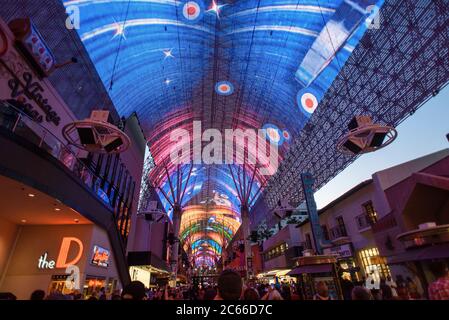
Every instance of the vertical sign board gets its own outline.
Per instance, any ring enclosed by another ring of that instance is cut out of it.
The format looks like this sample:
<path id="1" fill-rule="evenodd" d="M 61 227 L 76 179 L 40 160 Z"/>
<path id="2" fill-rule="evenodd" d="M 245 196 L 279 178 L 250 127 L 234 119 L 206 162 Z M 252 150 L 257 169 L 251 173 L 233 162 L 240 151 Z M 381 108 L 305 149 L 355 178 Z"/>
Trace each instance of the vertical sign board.
<path id="1" fill-rule="evenodd" d="M 310 221 L 314 244 L 315 244 L 315 250 L 317 254 L 322 254 L 322 249 L 321 244 L 323 239 L 321 226 L 319 222 L 319 219 L 316 204 L 314 197 L 313 189 L 314 179 L 311 173 L 302 173 L 301 176 L 302 184 L 306 202 L 308 212 L 309 220 Z"/>

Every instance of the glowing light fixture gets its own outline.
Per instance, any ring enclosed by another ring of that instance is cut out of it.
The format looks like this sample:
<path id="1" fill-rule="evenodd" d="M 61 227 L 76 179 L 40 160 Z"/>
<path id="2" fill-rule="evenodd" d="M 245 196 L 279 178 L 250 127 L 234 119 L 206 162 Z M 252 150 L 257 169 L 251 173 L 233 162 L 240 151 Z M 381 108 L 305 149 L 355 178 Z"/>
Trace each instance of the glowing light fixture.
<path id="1" fill-rule="evenodd" d="M 214 0 L 213 0 L 211 6 L 207 11 L 207 12 L 211 12 L 215 14 L 216 14 L 217 17 L 220 18 L 220 14 L 221 10 L 225 5 L 220 5 Z"/>

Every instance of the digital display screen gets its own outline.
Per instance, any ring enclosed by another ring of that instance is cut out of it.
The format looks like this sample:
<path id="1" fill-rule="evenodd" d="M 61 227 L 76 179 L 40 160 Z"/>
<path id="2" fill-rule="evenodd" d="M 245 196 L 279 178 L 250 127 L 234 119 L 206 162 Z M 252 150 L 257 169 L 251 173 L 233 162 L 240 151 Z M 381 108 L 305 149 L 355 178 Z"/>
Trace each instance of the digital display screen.
<path id="1" fill-rule="evenodd" d="M 109 265 L 110 252 L 106 249 L 99 246 L 95 245 L 93 249 L 93 255 L 91 263 L 94 265 L 101 267 L 107 268 Z"/>

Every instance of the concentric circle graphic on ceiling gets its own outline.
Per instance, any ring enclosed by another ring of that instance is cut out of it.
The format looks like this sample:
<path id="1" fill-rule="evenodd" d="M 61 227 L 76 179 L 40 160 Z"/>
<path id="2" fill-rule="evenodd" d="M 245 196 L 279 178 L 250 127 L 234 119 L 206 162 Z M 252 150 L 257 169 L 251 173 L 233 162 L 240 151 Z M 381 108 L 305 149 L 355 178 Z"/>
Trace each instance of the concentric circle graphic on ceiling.
<path id="1" fill-rule="evenodd" d="M 319 102 L 317 93 L 313 90 L 309 89 L 304 89 L 300 91 L 299 90 L 297 97 L 297 102 L 300 109 L 303 113 L 305 116 L 309 117 L 313 114 L 318 106 Z"/>
<path id="2" fill-rule="evenodd" d="M 217 93 L 217 94 L 226 96 L 231 95 L 234 91 L 234 86 L 228 81 L 221 81 L 216 84 L 215 89 Z"/>
<path id="3" fill-rule="evenodd" d="M 286 130 L 285 129 L 282 133 L 283 137 L 286 141 L 289 141 L 291 138 L 290 133 Z"/>
<path id="4" fill-rule="evenodd" d="M 290 137 L 289 133 L 287 131 L 283 131 L 279 129 L 276 125 L 272 124 L 265 124 L 262 128 L 266 130 L 266 139 L 272 143 L 273 144 L 275 144 L 279 146 L 283 144 L 285 140 L 285 133 L 287 133 L 287 136 Z"/>
<path id="5" fill-rule="evenodd" d="M 184 4 L 183 9 L 183 15 L 185 19 L 191 22 L 196 22 L 200 20 L 202 18 L 204 11 L 203 5 L 201 3 L 194 1 L 189 1 Z"/>

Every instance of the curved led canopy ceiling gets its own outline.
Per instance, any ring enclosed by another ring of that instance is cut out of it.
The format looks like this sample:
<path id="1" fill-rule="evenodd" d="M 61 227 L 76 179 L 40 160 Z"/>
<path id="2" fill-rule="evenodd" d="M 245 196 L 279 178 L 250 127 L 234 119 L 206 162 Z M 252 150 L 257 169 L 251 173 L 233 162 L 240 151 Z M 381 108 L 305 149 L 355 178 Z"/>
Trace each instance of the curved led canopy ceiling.
<path id="1" fill-rule="evenodd" d="M 291 142 L 299 136 L 337 75 L 367 29 L 368 23 L 382 4 L 383 0 L 171 0 L 63 0 L 69 13 L 79 8 L 80 26 L 78 32 L 103 82 L 120 114 L 126 116 L 136 111 L 144 129 L 156 167 L 150 174 L 150 179 L 167 194 L 171 193 L 165 173 L 165 167 L 175 182 L 178 168 L 169 161 L 173 143 L 170 138 L 174 130 L 184 129 L 192 135 L 185 141 L 193 150 L 194 121 L 200 121 L 202 130 L 215 129 L 223 133 L 227 129 L 267 129 L 266 140 L 278 145 L 277 159 L 282 162 Z M 212 210 L 224 205 L 229 212 L 238 212 L 240 204 L 226 164 L 196 163 L 188 183 L 183 206 L 205 206 Z M 217 235 L 222 231 L 218 226 L 205 224 L 202 213 L 197 213 L 197 221 L 183 227 L 181 234 L 185 239 L 197 239 L 189 245 L 199 263 L 211 264 L 219 253 L 223 241 Z M 271 176 L 256 174 L 253 195 Z M 234 233 L 237 219 L 224 223 Z M 249 165 L 243 174 L 250 177 L 254 166 Z M 187 179 L 175 183 L 174 188 L 187 184 Z M 244 149 L 250 154 L 255 152 L 243 144 Z M 273 174 L 278 167 L 273 165 L 270 169 Z M 189 170 L 189 165 L 183 165 L 182 170 Z M 200 141 L 201 146 L 207 145 L 207 141 Z M 184 214 L 193 215 L 187 208 Z M 160 196 L 167 210 L 169 206 Z"/>

